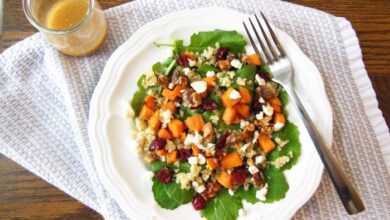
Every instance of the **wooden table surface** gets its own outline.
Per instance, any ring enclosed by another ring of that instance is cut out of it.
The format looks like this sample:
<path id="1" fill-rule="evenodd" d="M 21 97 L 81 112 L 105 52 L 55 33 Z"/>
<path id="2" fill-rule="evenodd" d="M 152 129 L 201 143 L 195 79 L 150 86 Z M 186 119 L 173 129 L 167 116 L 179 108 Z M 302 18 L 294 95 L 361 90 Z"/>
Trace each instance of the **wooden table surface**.
<path id="1" fill-rule="evenodd" d="M 325 1 L 321 0 L 293 0 L 292 2 L 326 11 L 335 15 L 345 17 L 350 20 L 357 33 L 362 47 L 365 64 L 374 88 L 376 92 L 380 107 L 388 125 L 390 124 L 390 102 L 385 100 L 390 100 L 390 0 L 329 0 Z M 1 155 L 0 156 L 0 219 L 101 219 L 102 217 L 97 213 L 36 176 L 14 162 Z M 19 41 L 36 32 L 36 31 L 28 22 L 23 13 L 21 4 L 21 0 L 4 0 L 4 12 L 3 33 L 0 48 L 1 52 Z M 103 8 L 109 8 L 127 2 L 126 0 L 99 0 Z"/>

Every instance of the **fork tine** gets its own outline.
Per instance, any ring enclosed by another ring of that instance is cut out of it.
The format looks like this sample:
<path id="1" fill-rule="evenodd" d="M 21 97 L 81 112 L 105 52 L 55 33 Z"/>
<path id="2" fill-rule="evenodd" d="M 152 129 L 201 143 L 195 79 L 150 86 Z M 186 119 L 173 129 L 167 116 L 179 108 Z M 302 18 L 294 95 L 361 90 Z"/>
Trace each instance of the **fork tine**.
<path id="1" fill-rule="evenodd" d="M 282 48 L 280 43 L 274 32 L 265 16 L 262 12 L 260 12 L 268 28 L 272 38 L 277 48 L 278 48 L 282 58 L 283 57 L 286 55 L 286 54 L 283 48 Z M 256 17 L 257 19 L 257 16 Z"/>
<path id="2" fill-rule="evenodd" d="M 266 42 L 272 54 L 275 59 L 275 60 L 279 60 L 279 55 L 275 49 L 270 41 L 270 40 L 264 29 L 262 24 L 260 22 L 256 14 L 255 16 L 255 20 L 256 18 L 257 23 L 259 26 Z M 267 27 L 269 28 L 268 25 Z"/>
<path id="3" fill-rule="evenodd" d="M 247 34 L 252 45 L 254 49 L 256 54 L 263 60 L 265 60 L 265 58 L 259 51 L 249 31 L 244 21 L 243 23 L 244 27 Z"/>
<path id="4" fill-rule="evenodd" d="M 267 59 L 267 62 L 265 63 L 273 63 L 273 57 L 272 59 L 271 55 L 264 44 L 255 27 L 251 19 L 249 17 L 248 19 L 250 22 L 252 28 L 257 38 L 257 39 L 259 42 L 263 52 L 265 55 Z"/>

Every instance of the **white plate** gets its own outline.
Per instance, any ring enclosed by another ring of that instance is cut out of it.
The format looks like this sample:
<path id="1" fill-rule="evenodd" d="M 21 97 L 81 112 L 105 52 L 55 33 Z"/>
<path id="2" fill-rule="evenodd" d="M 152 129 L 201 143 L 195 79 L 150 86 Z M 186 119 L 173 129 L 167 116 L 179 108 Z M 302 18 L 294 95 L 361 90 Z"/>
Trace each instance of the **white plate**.
<path id="1" fill-rule="evenodd" d="M 141 28 L 127 41 L 115 51 L 109 59 L 91 100 L 89 120 L 89 135 L 96 165 L 99 176 L 103 184 L 112 195 L 126 214 L 132 219 L 200 219 L 200 215 L 188 204 L 180 207 L 173 211 L 160 208 L 155 202 L 151 191 L 152 181 L 146 177 L 147 169 L 142 160 L 136 153 L 135 142 L 131 136 L 131 125 L 126 117 L 126 109 L 127 103 L 137 88 L 136 83 L 140 75 L 149 69 L 155 62 L 163 60 L 168 56 L 170 48 L 156 48 L 152 42 L 171 42 L 175 39 L 183 39 L 188 41 L 193 32 L 218 29 L 231 30 L 237 30 L 245 36 L 241 22 L 249 16 L 227 8 L 213 7 L 175 12 L 147 24 Z M 322 176 L 323 166 L 307 133 L 293 108 L 288 106 L 290 114 L 288 119 L 299 126 L 302 152 L 298 162 L 292 169 L 285 172 L 290 187 L 284 199 L 271 204 L 265 204 L 259 203 L 252 205 L 245 203 L 246 213 L 245 217 L 249 219 L 287 219 L 292 217 L 296 211 L 310 199 L 319 185 Z M 292 62 L 295 72 L 295 81 L 298 93 L 320 131 L 325 138 L 329 146 L 332 141 L 332 114 L 320 74 L 314 65 L 303 53 L 292 39 L 285 33 L 276 28 L 276 33 Z"/>

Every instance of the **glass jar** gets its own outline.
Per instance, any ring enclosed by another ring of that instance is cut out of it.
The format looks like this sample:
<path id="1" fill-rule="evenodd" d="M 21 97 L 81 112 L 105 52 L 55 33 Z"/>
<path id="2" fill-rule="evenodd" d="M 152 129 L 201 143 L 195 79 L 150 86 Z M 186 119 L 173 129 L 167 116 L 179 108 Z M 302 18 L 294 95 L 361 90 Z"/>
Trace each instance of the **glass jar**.
<path id="1" fill-rule="evenodd" d="M 104 14 L 97 0 L 23 0 L 23 5 L 24 11 L 28 19 L 34 27 L 36 27 L 51 43 L 57 49 L 65 54 L 72 56 L 86 56 L 91 54 L 98 50 L 103 44 L 105 40 L 107 31 L 107 25 Z"/>

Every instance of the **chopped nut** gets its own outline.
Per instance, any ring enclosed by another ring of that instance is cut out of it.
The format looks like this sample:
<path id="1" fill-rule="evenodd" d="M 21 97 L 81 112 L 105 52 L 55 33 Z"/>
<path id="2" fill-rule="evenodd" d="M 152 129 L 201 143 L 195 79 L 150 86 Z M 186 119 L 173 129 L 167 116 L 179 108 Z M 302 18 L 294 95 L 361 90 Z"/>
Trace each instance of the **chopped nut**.
<path id="1" fill-rule="evenodd" d="M 231 64 L 229 60 L 221 60 L 216 63 L 217 68 L 218 68 L 222 71 L 227 70 L 231 68 Z"/>

